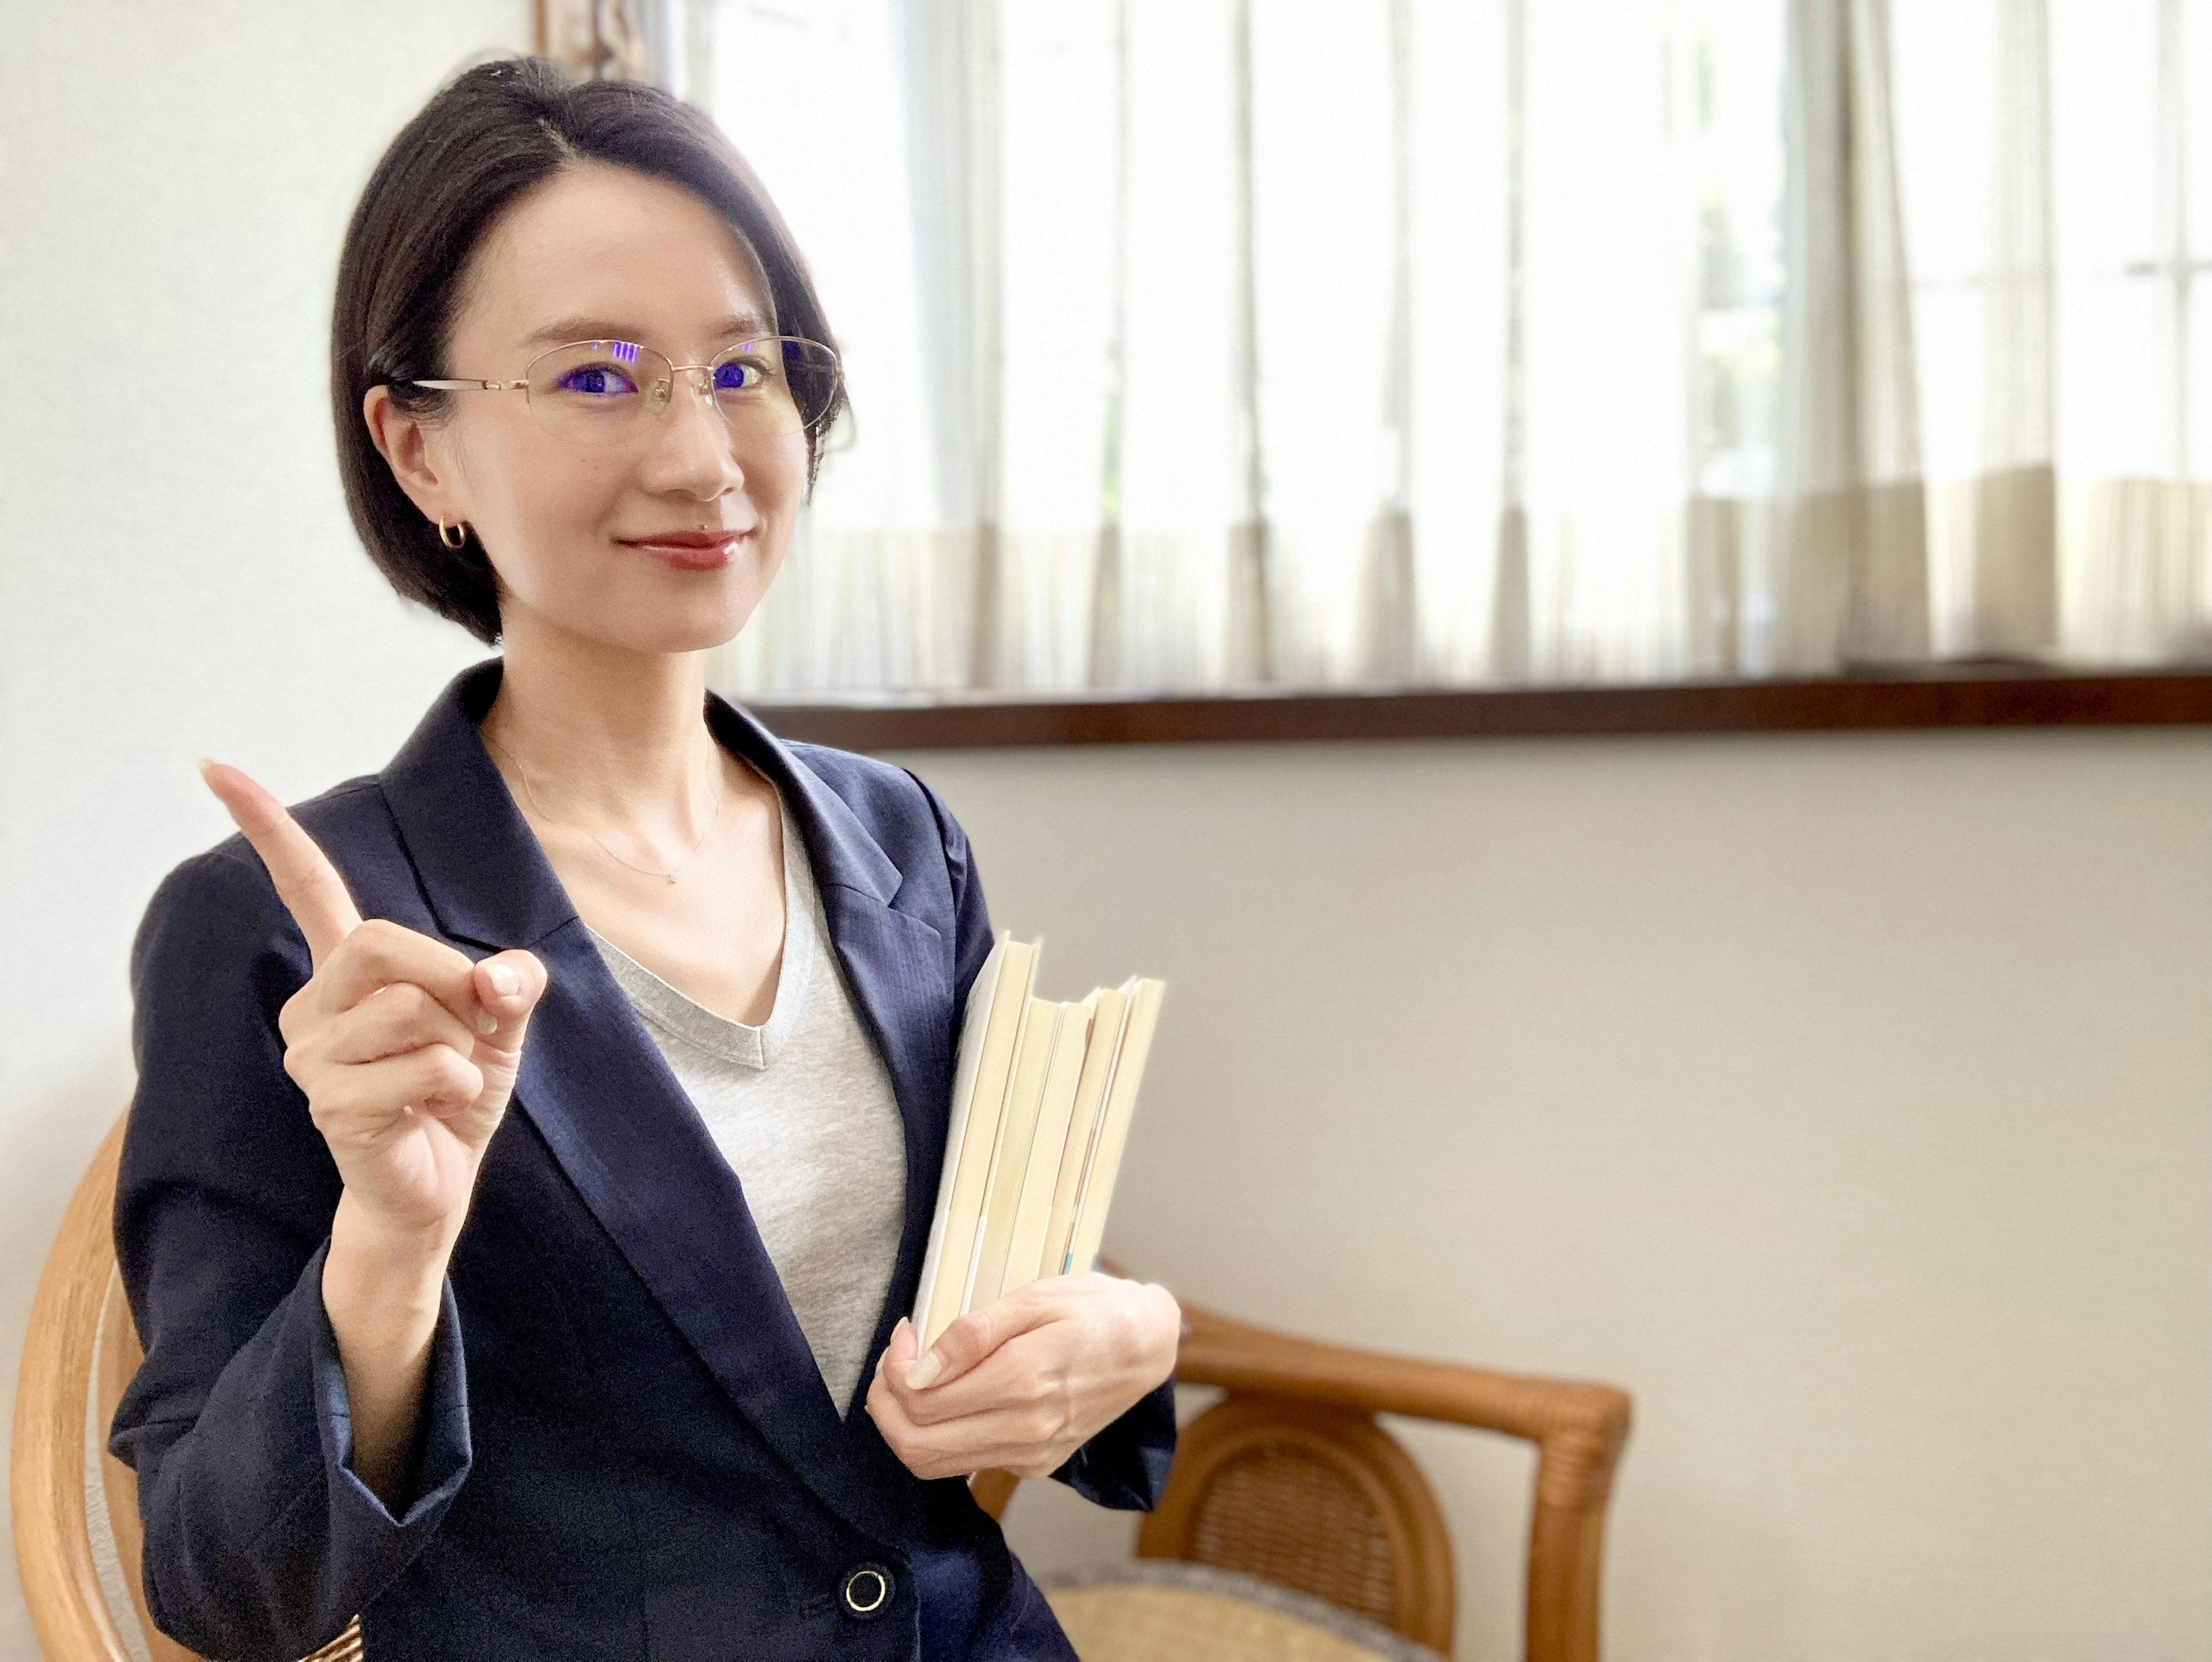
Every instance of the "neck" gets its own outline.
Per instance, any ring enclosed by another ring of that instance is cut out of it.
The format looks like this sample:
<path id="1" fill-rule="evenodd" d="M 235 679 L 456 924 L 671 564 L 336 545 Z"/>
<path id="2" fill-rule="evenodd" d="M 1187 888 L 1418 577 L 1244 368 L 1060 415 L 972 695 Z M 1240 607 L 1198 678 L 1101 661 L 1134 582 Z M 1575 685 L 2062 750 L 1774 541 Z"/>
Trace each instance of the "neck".
<path id="1" fill-rule="evenodd" d="M 720 802 L 723 786 L 721 754 L 705 721 L 705 653 L 655 653 L 625 649 L 521 617 L 504 630 L 504 665 L 500 689 L 479 729 L 517 800 L 548 817 L 587 828 L 625 827 L 688 843 L 705 828 Z"/>

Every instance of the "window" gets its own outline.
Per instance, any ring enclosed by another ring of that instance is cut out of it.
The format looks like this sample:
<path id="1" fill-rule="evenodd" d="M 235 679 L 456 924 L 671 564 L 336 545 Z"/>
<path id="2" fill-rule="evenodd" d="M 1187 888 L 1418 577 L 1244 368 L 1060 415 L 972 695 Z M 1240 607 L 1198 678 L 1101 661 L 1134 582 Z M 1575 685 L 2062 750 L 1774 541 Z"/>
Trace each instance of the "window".
<path id="1" fill-rule="evenodd" d="M 2204 650 L 2212 420 L 2191 411 L 2212 358 L 2192 229 L 2212 199 L 2212 155 L 2189 93 L 2212 68 L 2212 32 L 2185 0 L 664 0 L 656 21 L 667 78 L 715 114 L 760 172 L 814 264 L 854 396 L 786 574 L 719 672 L 744 691 L 1467 685 L 1673 680 L 1983 658 L 2170 663 Z"/>

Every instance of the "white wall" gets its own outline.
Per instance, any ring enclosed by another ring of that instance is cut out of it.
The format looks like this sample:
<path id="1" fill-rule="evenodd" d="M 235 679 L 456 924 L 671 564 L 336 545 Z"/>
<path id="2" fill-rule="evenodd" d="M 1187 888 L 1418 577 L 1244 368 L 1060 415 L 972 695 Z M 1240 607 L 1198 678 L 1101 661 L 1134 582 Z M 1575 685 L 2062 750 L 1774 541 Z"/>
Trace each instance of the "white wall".
<path id="1" fill-rule="evenodd" d="M 2212 1157 L 2203 1013 L 2212 970 L 2212 743 L 2194 735 L 2080 734 L 942 755 L 913 758 L 968 819 L 1000 922 L 1048 936 L 1047 984 L 1070 992 L 1144 969 L 1175 989 L 1110 1246 L 1197 1300 L 1321 1335 L 1626 1384 L 1639 1400 L 1613 1534 L 1612 1652 L 1632 1659 L 2179 1658 L 2212 1650 Z M 125 952 L 153 882 L 228 828 L 190 768 L 207 752 L 248 764 L 289 798 L 380 764 L 474 642 L 399 607 L 354 546 L 337 494 L 322 392 L 328 289 L 342 219 L 377 149 L 443 75 L 475 51 L 527 40 L 527 0 L 239 0 L 181 5 L 75 0 L 11 9 L 0 37 L 0 311 L 19 332 L 0 452 L 0 1413 L 39 1263 L 73 1179 L 129 1090 Z M 1507 1445 L 1449 1434 L 1417 1440 L 1460 1536 L 1467 1657 L 1509 1655 L 1528 1464 Z M 1124 1525 L 1029 1485 L 1013 1528 L 1040 1564 L 1124 1543 Z M 0 1657 L 33 1653 L 21 1606 L 0 1574 Z"/>
<path id="2" fill-rule="evenodd" d="M 1638 1417 L 1616 1495 L 1607 1610 L 1612 1655 L 1681 1662 L 2203 1657 L 2212 1645 L 2212 740 L 2117 732 L 1176 749 L 912 755 L 969 827 L 999 925 L 1044 935 L 1043 985 L 1062 997 L 1141 970 L 1171 983 L 1108 1250 L 1197 1302 L 1316 1335 L 1504 1367 L 1613 1379 L 1636 1393 Z M 1512 1656 L 1529 1464 L 1510 1444 L 1429 1431 L 1416 1441 L 1459 1537 L 1465 1658 Z M 1126 1547 L 1127 1529 L 1027 1484 L 1009 1525 L 1041 1568 Z"/>
<path id="3" fill-rule="evenodd" d="M 6 396 L 0 396 L 0 1412 L 12 1417 L 15 1361 L 38 1269 L 75 1177 L 129 1094 L 127 942 L 155 881 L 179 858 L 219 839 L 229 826 L 191 768 L 204 752 L 248 765 L 289 801 L 382 764 L 450 673 L 481 654 L 460 631 L 403 609 L 357 548 L 338 496 L 325 400 L 329 300 L 343 221 L 380 148 L 443 78 L 478 51 L 529 46 L 531 0 L 15 0 L 0 34 L 0 314 L 9 331 Z M 0 1658 L 37 1653 L 11 1570 L 0 1570 Z"/>

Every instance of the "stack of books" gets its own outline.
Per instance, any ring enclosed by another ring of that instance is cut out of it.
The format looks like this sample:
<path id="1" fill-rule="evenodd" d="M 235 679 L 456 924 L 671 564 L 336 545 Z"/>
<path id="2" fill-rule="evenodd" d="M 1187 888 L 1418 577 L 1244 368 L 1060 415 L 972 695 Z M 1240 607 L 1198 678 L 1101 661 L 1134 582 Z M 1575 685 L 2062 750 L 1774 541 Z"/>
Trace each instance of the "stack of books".
<path id="1" fill-rule="evenodd" d="M 912 1319 L 925 1348 L 958 1316 L 1042 1277 L 1089 1270 L 1097 1254 L 1164 988 L 1158 980 L 1139 977 L 1065 1004 L 1032 995 L 1039 945 L 1003 939 L 994 947 L 969 992 L 958 1052 L 943 1173 Z"/>

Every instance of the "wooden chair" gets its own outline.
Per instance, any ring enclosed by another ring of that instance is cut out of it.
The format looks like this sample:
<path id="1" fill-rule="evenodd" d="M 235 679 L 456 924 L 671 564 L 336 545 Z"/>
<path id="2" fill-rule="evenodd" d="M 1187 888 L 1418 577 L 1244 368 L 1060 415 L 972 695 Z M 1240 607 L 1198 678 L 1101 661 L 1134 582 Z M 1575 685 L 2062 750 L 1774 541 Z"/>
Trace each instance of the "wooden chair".
<path id="1" fill-rule="evenodd" d="M 99 1447 L 98 1474 L 116 1558 L 144 1651 L 156 1662 L 197 1662 L 196 1657 L 153 1626 L 138 1574 L 143 1543 L 133 1471 L 105 1451 L 106 1427 L 143 1355 L 116 1266 L 111 1221 L 125 1119 L 119 1118 L 100 1146 L 66 1209 L 35 1294 L 19 1377 L 12 1447 L 11 1495 L 14 1537 L 20 1577 L 41 1650 L 48 1662 L 132 1662 L 100 1577 L 87 1471 L 88 1440 Z M 361 1662 L 358 1622 L 307 1662 Z"/>
<path id="2" fill-rule="evenodd" d="M 1452 1646 L 1455 1594 L 1449 1532 L 1431 1490 L 1403 1447 L 1375 1422 L 1380 1413 L 1473 1427 L 1528 1440 L 1540 1450 L 1527 1565 L 1526 1662 L 1597 1662 L 1601 1549 L 1611 1478 L 1630 1427 L 1631 1397 L 1613 1386 L 1510 1375 L 1329 1345 L 1259 1329 L 1188 1306 L 1176 1374 L 1182 1384 L 1224 1387 L 1226 1396 L 1183 1429 L 1162 1504 L 1139 1525 L 1139 1556 L 1182 1560 L 1257 1576 L 1355 1612 L 1447 1655 Z M 1008 1472 L 979 1473 L 972 1489 L 993 1516 L 1001 1516 L 1019 1481 Z"/>
<path id="3" fill-rule="evenodd" d="M 1184 1430 L 1163 1504 L 1140 1526 L 1138 1553 L 1240 1570 L 1326 1599 L 1443 1652 L 1450 1648 L 1455 1593 L 1447 1531 L 1432 1495 L 1409 1456 L 1372 1418 L 1382 1412 L 1469 1426 L 1527 1439 L 1540 1448 L 1528 1567 L 1526 1662 L 1596 1662 L 1600 1565 L 1610 1478 L 1629 1428 L 1630 1397 L 1613 1387 L 1513 1376 L 1311 1342 L 1188 1308 L 1177 1374 L 1185 1384 L 1223 1386 L 1227 1396 Z M 35 1295 L 20 1374 L 12 1451 L 12 1513 L 20 1579 L 46 1662 L 130 1662 L 131 1655 L 100 1581 L 87 1481 L 87 1441 L 97 1447 L 142 1355 L 116 1268 L 111 1223 L 123 1124 L 120 1118 L 100 1148 L 67 1208 Z M 98 1480 L 137 1629 L 154 1662 L 198 1662 L 150 1622 L 138 1575 L 143 1543 L 133 1472 L 99 1447 Z M 974 1490 L 993 1516 L 1001 1515 L 1018 1482 L 1008 1472 L 984 1472 Z M 358 1624 L 306 1662 L 361 1662 Z"/>

